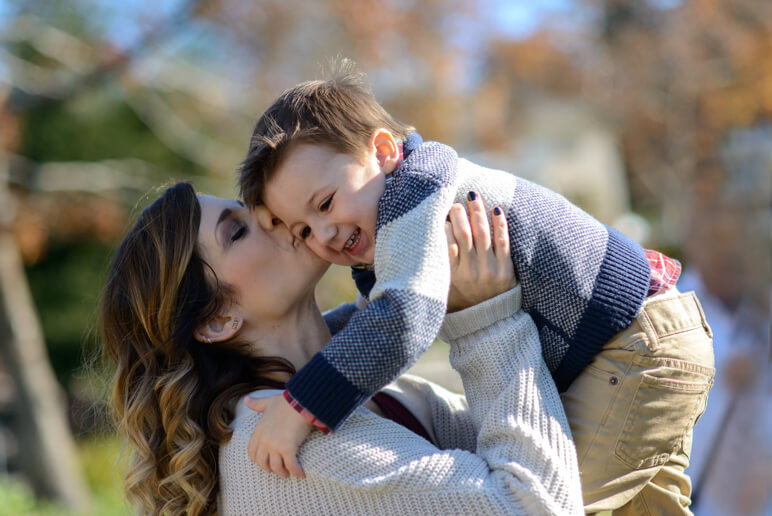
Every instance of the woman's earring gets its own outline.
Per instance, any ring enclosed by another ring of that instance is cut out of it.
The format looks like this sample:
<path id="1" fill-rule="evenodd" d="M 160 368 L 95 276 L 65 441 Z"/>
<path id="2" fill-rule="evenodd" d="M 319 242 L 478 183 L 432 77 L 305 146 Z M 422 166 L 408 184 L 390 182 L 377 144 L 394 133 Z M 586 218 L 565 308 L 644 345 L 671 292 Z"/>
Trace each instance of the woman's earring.
<path id="1" fill-rule="evenodd" d="M 237 318 L 235 318 L 232 323 L 232 328 L 233 330 L 237 330 L 239 322 L 239 319 Z"/>

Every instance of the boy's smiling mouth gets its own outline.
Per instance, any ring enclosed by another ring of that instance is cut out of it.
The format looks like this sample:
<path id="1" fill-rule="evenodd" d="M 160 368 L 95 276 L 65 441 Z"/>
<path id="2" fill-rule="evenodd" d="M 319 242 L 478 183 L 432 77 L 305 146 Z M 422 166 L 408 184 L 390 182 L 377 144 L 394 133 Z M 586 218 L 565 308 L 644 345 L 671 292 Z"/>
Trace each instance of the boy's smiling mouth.
<path id="1" fill-rule="evenodd" d="M 357 228 L 347 241 L 343 248 L 343 251 L 352 254 L 357 254 L 353 251 L 358 250 L 357 248 L 361 240 L 361 229 Z"/>

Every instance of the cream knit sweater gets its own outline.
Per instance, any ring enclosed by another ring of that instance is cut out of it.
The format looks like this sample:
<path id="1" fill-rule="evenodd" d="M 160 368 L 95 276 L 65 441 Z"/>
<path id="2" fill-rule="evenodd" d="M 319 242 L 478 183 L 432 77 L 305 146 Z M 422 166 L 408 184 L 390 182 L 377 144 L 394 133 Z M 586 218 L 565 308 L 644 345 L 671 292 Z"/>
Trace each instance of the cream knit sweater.
<path id="1" fill-rule="evenodd" d="M 220 513 L 227 515 L 275 514 L 354 515 L 466 515 L 489 514 L 558 515 L 583 514 L 581 489 L 575 450 L 558 393 L 542 357 L 538 333 L 530 317 L 522 311 L 520 286 L 484 303 L 445 317 L 441 337 L 451 344 L 450 363 L 462 376 L 467 399 L 419 378 L 404 375 L 386 389 L 399 400 L 425 425 L 434 442 L 429 442 L 396 423 L 380 417 L 365 408 L 359 408 L 339 430 L 329 435 L 314 432 L 300 449 L 300 460 L 307 476 L 302 480 L 266 473 L 248 459 L 247 446 L 254 427 L 261 416 L 239 403 L 233 423 L 233 438 L 220 449 Z M 252 395 L 270 395 L 279 391 L 260 391 Z"/>

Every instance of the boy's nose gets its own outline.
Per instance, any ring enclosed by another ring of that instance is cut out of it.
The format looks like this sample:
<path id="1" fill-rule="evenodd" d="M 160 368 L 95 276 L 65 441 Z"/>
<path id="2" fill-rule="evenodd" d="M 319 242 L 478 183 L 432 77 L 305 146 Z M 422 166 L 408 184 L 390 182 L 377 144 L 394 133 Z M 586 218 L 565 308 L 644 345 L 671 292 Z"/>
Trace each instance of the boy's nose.
<path id="1" fill-rule="evenodd" d="M 316 228 L 312 228 L 312 232 L 319 243 L 325 245 L 329 245 L 334 239 L 337 234 L 337 229 L 335 225 L 331 224 L 318 224 Z"/>

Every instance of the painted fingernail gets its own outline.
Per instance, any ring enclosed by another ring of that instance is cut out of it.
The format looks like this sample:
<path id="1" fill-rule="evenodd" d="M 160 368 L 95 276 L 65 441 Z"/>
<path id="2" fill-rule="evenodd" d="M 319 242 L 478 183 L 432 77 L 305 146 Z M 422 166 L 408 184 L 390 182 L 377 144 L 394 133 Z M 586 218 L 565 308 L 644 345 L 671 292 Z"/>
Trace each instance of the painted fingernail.
<path id="1" fill-rule="evenodd" d="M 493 209 L 495 215 L 497 216 L 501 215 L 501 209 L 499 207 L 495 207 L 494 210 Z"/>
<path id="2" fill-rule="evenodd" d="M 476 200 L 477 196 L 475 192 L 474 191 L 470 191 L 467 196 L 469 201 L 473 201 Z"/>
<path id="3" fill-rule="evenodd" d="M 449 213 L 446 217 L 446 222 L 450 222 L 450 218 Z"/>

